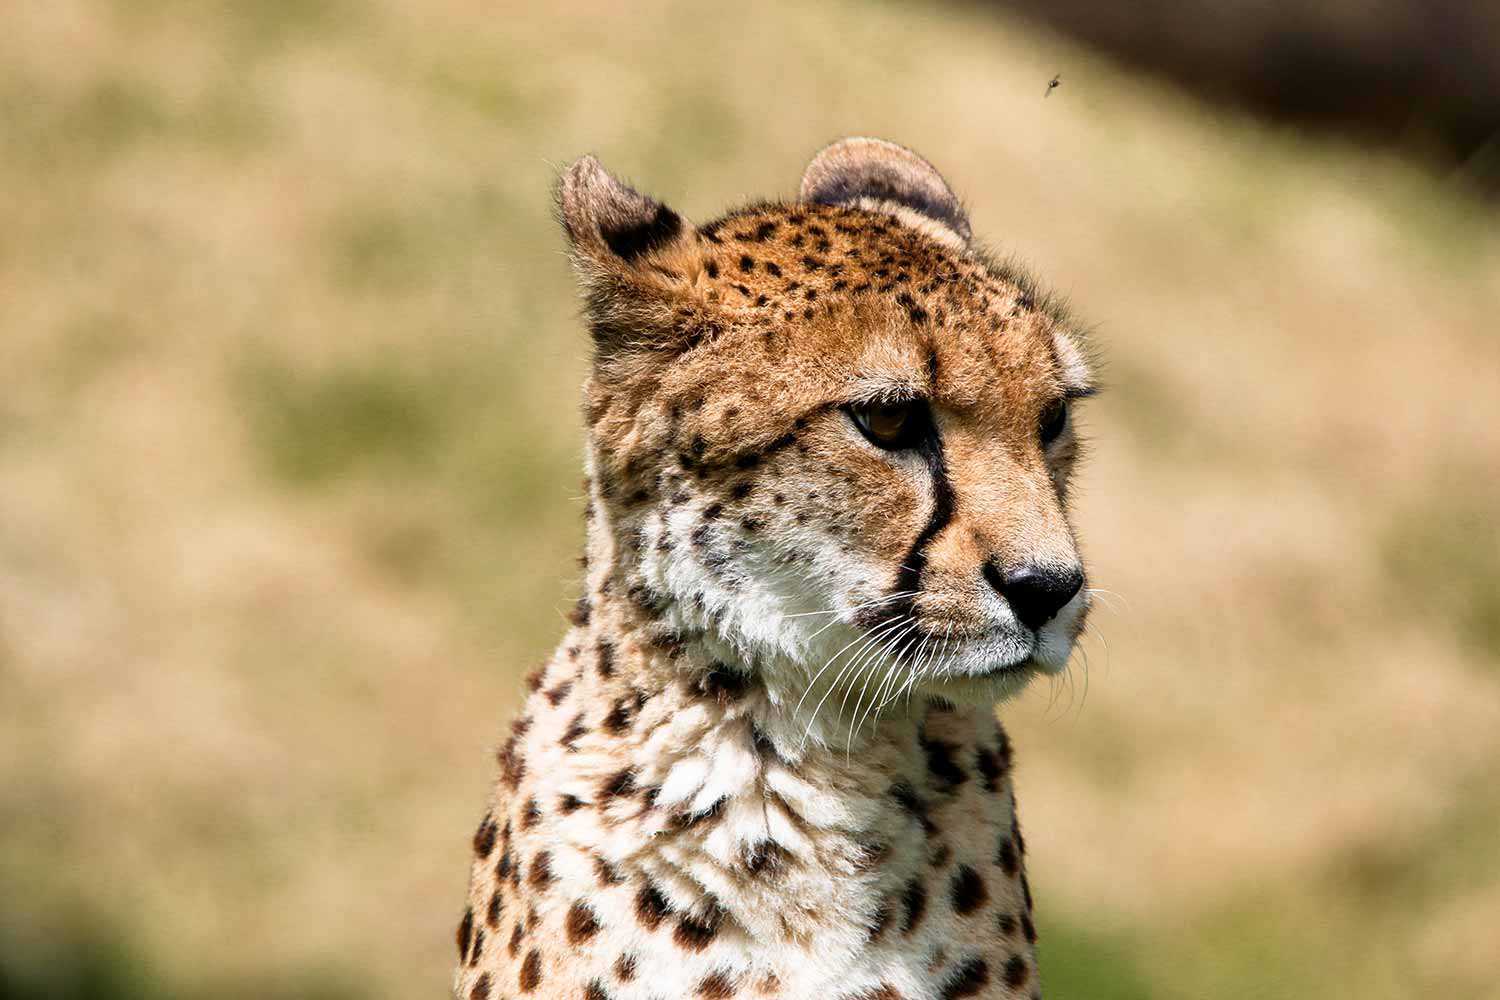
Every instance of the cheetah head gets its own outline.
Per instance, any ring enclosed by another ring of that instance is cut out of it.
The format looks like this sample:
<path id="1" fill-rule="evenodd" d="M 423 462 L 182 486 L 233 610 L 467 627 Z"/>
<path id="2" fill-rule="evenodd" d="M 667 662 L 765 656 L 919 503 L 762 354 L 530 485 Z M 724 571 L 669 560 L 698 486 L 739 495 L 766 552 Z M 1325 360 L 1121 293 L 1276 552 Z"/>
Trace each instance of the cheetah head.
<path id="1" fill-rule="evenodd" d="M 560 181 L 559 209 L 586 302 L 595 360 L 584 390 L 599 554 L 620 587 L 671 625 L 759 672 L 774 701 L 792 704 L 832 694 L 877 707 L 917 695 L 967 703 L 994 702 L 1017 691 L 1035 674 L 1062 671 L 1089 609 L 1088 589 L 1068 513 L 1068 483 L 1080 449 L 1073 410 L 1095 390 L 1080 338 L 1065 316 L 1016 269 L 992 261 L 972 242 L 969 221 L 954 193 L 931 165 L 908 149 L 858 137 L 833 144 L 811 161 L 796 202 L 755 204 L 698 227 L 611 176 L 590 156 L 575 162 Z"/>

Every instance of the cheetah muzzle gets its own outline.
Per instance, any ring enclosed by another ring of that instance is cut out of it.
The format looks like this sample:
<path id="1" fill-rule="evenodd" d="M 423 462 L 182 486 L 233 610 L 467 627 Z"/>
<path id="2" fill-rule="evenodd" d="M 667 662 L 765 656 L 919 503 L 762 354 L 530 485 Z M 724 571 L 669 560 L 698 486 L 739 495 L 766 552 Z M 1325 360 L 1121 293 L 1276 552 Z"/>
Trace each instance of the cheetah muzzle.
<path id="1" fill-rule="evenodd" d="M 557 197 L 593 340 L 593 368 L 584 388 L 588 498 L 587 587 L 557 653 L 528 679 L 529 696 L 501 749 L 492 803 L 475 836 L 469 903 L 458 931 L 457 997 L 473 1000 L 530 996 L 603 1000 L 754 997 L 878 1000 L 1040 996 L 1031 899 L 1011 782 L 1012 748 L 992 709 L 1037 674 L 1064 670 L 1090 602 L 1068 514 L 1068 481 L 1080 447 L 1071 408 L 1095 391 L 1083 345 L 1069 318 L 1018 269 L 992 261 L 973 242 L 966 212 L 935 168 L 906 148 L 862 137 L 830 145 L 808 167 L 796 202 L 755 204 L 699 227 L 625 185 L 587 156 L 565 171 Z"/>

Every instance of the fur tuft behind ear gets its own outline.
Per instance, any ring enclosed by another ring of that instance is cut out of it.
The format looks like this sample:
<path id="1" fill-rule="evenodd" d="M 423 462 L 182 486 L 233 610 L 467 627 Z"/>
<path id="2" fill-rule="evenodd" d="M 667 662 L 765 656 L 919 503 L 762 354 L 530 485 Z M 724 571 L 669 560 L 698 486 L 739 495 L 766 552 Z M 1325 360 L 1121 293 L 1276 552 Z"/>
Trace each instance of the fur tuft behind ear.
<path id="1" fill-rule="evenodd" d="M 972 237 L 970 222 L 959 200 L 935 168 L 926 160 L 907 148 L 884 140 L 864 137 L 850 137 L 832 143 L 814 157 L 803 175 L 800 196 L 803 201 L 833 205 L 884 205 L 911 211 L 946 228 L 966 244 Z"/>

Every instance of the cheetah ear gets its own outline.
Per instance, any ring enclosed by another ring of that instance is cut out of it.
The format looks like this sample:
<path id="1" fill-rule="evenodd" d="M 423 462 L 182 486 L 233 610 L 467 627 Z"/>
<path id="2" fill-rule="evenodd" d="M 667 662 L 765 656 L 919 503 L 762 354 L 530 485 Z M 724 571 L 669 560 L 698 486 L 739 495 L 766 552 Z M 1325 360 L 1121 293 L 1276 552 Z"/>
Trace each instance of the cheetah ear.
<path id="1" fill-rule="evenodd" d="M 637 266 L 642 258 L 677 244 L 692 232 L 692 228 L 673 210 L 638 192 L 610 174 L 592 155 L 586 155 L 575 161 L 560 178 L 558 196 L 561 220 L 574 252 L 603 267 Z"/>
<path id="2" fill-rule="evenodd" d="M 672 337 L 672 310 L 691 284 L 691 250 L 695 245 L 695 228 L 667 206 L 641 194 L 607 172 L 594 156 L 583 156 L 565 170 L 557 189 L 559 216 L 571 247 L 571 259 L 583 291 L 599 358 L 607 357 L 626 347 L 669 347 Z"/>
<path id="3" fill-rule="evenodd" d="M 925 222 L 935 222 L 967 244 L 972 234 L 969 219 L 956 195 L 929 161 L 903 146 L 877 138 L 851 137 L 833 142 L 814 157 L 802 177 L 800 196 L 803 201 L 831 205 L 850 205 L 891 212 L 899 217 L 913 212 Z"/>

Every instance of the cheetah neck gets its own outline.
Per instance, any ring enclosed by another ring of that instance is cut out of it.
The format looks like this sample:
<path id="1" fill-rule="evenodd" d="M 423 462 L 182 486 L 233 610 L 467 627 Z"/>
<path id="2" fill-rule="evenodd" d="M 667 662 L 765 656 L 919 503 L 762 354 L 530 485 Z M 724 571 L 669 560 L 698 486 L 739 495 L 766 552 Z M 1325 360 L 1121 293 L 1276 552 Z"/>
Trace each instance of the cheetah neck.
<path id="1" fill-rule="evenodd" d="M 497 815 L 501 879 L 529 897 L 549 896 L 555 886 L 596 895 L 603 888 L 626 890 L 630 919 L 649 931 L 670 923 L 673 941 L 690 950 L 718 941 L 793 943 L 829 976 L 850 974 L 885 937 L 922 952 L 921 962 L 940 965 L 947 948 L 940 933 L 922 931 L 931 910 L 970 909 L 993 901 L 1019 935 L 1030 926 L 1009 779 L 1010 745 L 990 712 L 936 706 L 881 721 L 854 752 L 804 740 L 804 730 L 756 684 L 745 664 L 714 659 L 710 645 L 666 627 L 611 576 L 600 576 L 575 615 L 577 621 L 550 662 L 533 675 L 527 707 L 500 755 L 505 806 Z M 539 858 L 526 844 L 546 844 Z M 782 979 L 803 973 L 772 969 Z"/>

